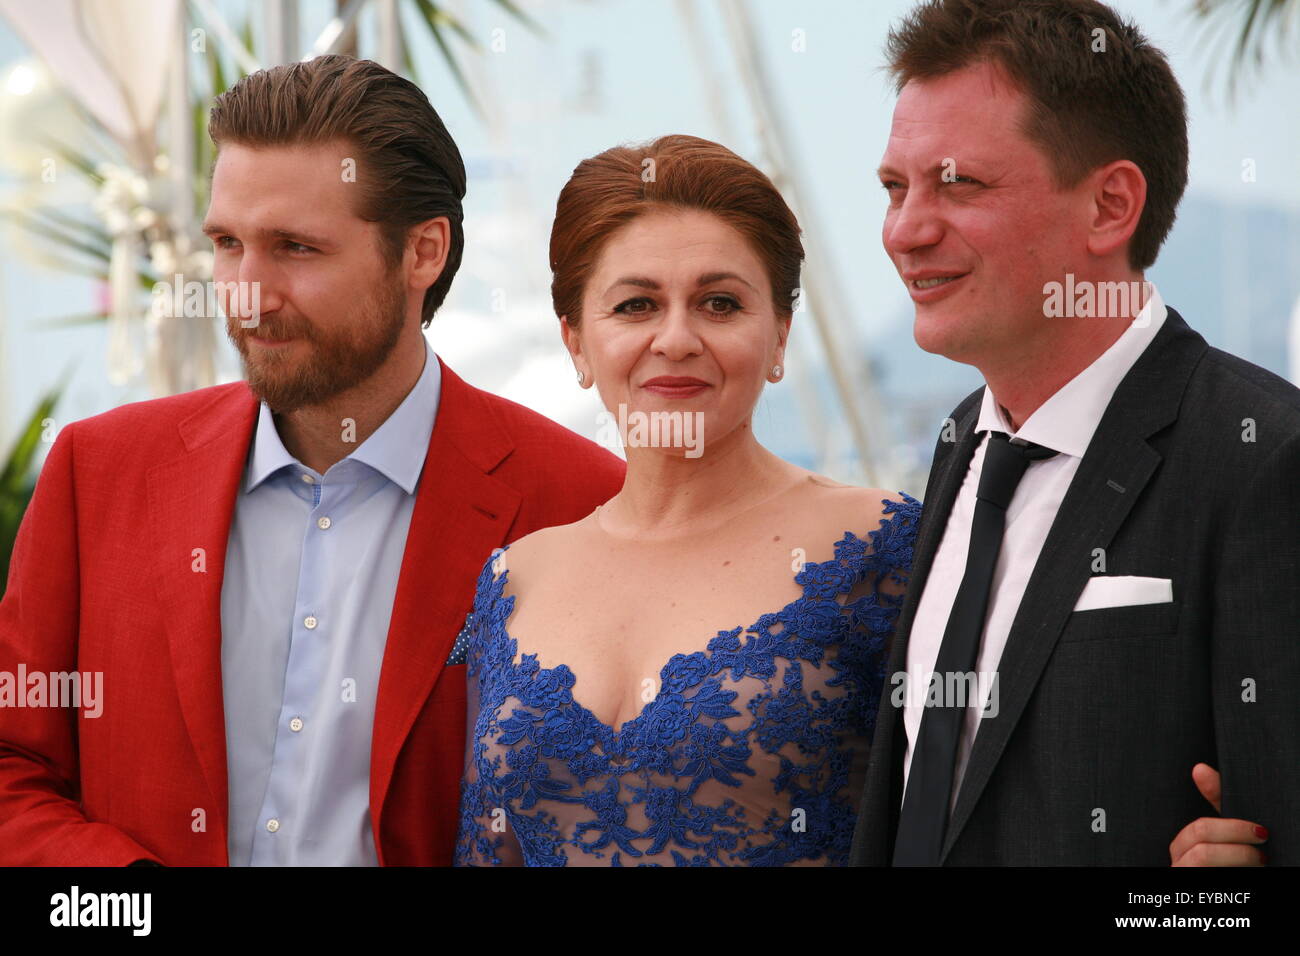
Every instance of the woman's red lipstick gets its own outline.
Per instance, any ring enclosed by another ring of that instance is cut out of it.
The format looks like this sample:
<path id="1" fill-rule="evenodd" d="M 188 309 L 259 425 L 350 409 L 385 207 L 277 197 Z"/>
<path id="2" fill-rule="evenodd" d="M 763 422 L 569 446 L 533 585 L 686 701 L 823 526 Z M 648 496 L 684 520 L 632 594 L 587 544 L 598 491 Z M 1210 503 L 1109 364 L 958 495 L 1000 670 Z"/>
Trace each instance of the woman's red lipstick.
<path id="1" fill-rule="evenodd" d="M 684 398 L 693 396 L 710 387 L 708 383 L 693 377 L 673 376 L 658 376 L 644 382 L 641 387 L 656 394 L 671 398 Z"/>

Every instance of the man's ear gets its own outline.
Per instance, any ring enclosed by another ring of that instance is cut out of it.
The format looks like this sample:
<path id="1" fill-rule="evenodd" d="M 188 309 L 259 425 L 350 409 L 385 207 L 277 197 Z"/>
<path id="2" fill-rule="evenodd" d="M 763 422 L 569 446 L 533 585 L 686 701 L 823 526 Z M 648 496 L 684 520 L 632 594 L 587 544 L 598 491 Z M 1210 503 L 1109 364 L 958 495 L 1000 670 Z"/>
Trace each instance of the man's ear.
<path id="1" fill-rule="evenodd" d="M 414 247 L 414 259 L 408 281 L 411 289 L 422 293 L 435 283 L 445 267 L 450 249 L 450 225 L 448 217 L 442 216 L 411 226 L 407 236 L 407 248 Z"/>
<path id="2" fill-rule="evenodd" d="M 1147 182 L 1139 167 L 1129 160 L 1116 160 L 1095 171 L 1089 179 L 1092 185 L 1092 216 L 1089 224 L 1088 251 L 1096 257 L 1110 256 L 1129 243 L 1138 226 L 1147 196 Z"/>

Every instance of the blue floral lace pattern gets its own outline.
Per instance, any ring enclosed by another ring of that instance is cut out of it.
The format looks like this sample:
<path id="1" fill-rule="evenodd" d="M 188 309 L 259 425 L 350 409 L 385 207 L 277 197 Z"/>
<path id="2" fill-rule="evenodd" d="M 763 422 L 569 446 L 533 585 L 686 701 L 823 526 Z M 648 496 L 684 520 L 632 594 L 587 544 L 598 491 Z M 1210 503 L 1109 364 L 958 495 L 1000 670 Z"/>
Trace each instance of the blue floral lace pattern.
<path id="1" fill-rule="evenodd" d="M 748 627 L 719 632 L 702 651 L 676 655 L 662 668 L 658 695 L 616 732 L 573 699 L 575 676 L 566 665 L 541 668 L 534 653 L 521 655 L 506 629 L 516 598 L 503 595 L 509 572 L 496 573 L 492 559 L 483 568 L 466 630 L 469 695 L 467 754 L 455 865 L 845 865 L 893 631 L 911 562 L 921 503 L 904 494 L 901 501 L 884 500 L 885 516 L 865 541 L 846 531 L 828 562 L 806 564 L 793 578 L 803 595 Z"/>

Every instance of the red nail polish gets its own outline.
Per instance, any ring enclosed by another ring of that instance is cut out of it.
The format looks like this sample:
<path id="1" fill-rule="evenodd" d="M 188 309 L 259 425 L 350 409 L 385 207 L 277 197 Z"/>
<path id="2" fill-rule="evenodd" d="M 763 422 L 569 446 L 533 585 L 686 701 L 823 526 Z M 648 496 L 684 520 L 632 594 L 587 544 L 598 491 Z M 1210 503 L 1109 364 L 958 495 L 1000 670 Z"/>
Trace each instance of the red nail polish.
<path id="1" fill-rule="evenodd" d="M 1257 824 L 1254 828 L 1254 830 L 1256 837 L 1262 840 L 1268 839 L 1268 832 L 1266 828 Z"/>

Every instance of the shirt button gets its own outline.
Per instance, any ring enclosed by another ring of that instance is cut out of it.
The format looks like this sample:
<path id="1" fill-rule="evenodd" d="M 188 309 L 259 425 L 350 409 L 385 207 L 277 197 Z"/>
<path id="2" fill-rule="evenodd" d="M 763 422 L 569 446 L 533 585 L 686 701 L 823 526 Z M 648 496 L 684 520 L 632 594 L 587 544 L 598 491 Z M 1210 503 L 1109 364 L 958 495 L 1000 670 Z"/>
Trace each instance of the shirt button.
<path id="1" fill-rule="evenodd" d="M 317 627 L 318 621 L 316 617 L 312 616 L 308 616 L 303 620 L 304 626 L 308 629 L 314 629 Z"/>
<path id="2" fill-rule="evenodd" d="M 304 725 L 302 719 L 298 717 L 294 717 L 289 724 L 290 729 L 295 732 L 301 731 Z"/>
<path id="3" fill-rule="evenodd" d="M 302 479 L 304 483 L 310 484 L 314 484 L 315 480 L 313 476 L 309 474 L 302 474 Z"/>
<path id="4" fill-rule="evenodd" d="M 328 516 L 325 516 L 318 518 L 317 523 L 318 527 L 323 530 L 328 529 L 331 525 L 331 520 Z"/>
<path id="5" fill-rule="evenodd" d="M 267 821 L 266 828 L 269 832 L 277 832 L 280 826 L 279 820 L 273 818 Z"/>

